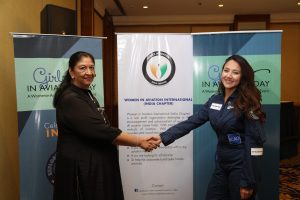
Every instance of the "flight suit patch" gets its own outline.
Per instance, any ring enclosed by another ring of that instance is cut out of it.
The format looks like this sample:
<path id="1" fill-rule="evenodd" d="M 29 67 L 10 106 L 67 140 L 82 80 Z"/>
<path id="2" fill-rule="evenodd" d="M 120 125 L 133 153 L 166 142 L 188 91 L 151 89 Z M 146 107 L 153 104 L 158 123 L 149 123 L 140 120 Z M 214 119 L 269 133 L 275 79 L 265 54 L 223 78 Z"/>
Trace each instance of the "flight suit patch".
<path id="1" fill-rule="evenodd" d="M 251 156 L 262 156 L 263 154 L 263 148 L 251 148 Z"/>
<path id="2" fill-rule="evenodd" d="M 210 107 L 211 109 L 215 110 L 219 110 L 220 111 L 222 107 L 222 104 L 214 103 L 212 103 Z"/>
<path id="3" fill-rule="evenodd" d="M 240 144 L 242 143 L 240 135 L 237 133 L 233 133 L 231 134 L 227 134 L 227 136 L 229 144 L 236 145 Z"/>

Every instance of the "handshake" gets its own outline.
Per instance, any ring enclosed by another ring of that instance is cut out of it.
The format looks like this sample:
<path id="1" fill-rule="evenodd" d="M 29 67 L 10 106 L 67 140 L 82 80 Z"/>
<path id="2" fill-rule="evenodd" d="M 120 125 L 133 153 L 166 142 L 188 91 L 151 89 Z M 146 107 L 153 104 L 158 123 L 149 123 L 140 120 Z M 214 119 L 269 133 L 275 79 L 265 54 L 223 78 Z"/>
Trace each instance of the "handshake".
<path id="1" fill-rule="evenodd" d="M 161 138 L 159 134 L 155 134 L 157 135 L 138 136 L 137 135 L 138 139 L 137 137 L 138 143 L 137 141 L 138 146 L 148 152 L 153 151 L 151 150 L 155 149 L 160 146 L 161 140 Z"/>

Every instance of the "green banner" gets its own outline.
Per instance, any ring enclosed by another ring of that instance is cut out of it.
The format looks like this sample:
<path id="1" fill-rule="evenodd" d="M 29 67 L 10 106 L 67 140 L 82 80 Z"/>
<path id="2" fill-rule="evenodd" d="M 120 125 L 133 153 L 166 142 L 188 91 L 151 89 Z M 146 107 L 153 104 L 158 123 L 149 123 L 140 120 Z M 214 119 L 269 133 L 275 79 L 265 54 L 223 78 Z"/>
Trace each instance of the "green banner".
<path id="1" fill-rule="evenodd" d="M 68 58 L 15 58 L 16 71 L 17 99 L 17 111 L 44 110 L 53 109 L 52 103 L 53 99 L 54 92 L 58 87 L 63 78 L 68 67 Z M 94 81 L 90 87 L 91 91 L 95 94 L 101 105 L 104 103 L 104 99 L 102 90 L 103 86 L 102 63 L 102 59 L 95 59 L 95 68 L 97 76 L 95 77 Z M 96 90 L 97 87 L 101 90 Z"/>
<path id="2" fill-rule="evenodd" d="M 280 75 L 281 55 L 246 55 L 244 56 L 252 67 L 255 72 L 255 83 L 258 88 L 261 92 L 262 96 L 262 104 L 279 104 L 280 96 Z M 194 83 L 194 104 L 204 104 L 212 94 L 216 93 L 218 88 L 219 81 L 224 61 L 229 56 L 194 56 L 194 75 L 193 79 Z"/>

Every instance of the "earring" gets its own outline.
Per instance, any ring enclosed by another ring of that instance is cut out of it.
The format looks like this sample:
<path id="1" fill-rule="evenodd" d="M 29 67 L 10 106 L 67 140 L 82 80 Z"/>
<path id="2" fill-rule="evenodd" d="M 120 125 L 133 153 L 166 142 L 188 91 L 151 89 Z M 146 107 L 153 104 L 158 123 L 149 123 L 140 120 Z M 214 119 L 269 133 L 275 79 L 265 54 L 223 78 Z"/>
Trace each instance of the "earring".
<path id="1" fill-rule="evenodd" d="M 70 78 L 75 79 L 75 77 L 73 76 Z"/>

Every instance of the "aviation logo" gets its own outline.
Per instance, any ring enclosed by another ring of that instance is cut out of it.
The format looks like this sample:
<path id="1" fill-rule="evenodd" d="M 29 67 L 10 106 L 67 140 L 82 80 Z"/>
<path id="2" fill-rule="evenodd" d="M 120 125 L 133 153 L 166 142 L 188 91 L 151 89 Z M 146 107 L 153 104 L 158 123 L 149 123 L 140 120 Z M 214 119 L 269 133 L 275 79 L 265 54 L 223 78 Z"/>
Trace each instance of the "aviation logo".
<path id="1" fill-rule="evenodd" d="M 54 152 L 49 158 L 46 165 L 46 174 L 48 181 L 52 184 L 54 184 L 55 178 L 55 174 L 56 158 L 56 152 Z"/>
<path id="2" fill-rule="evenodd" d="M 175 63 L 172 57 L 168 54 L 162 51 L 155 51 L 151 53 L 144 59 L 142 67 L 143 74 L 146 80 L 150 83 L 154 85 L 164 85 L 171 81 L 171 80 L 174 76 L 176 67 L 175 68 Z"/>

